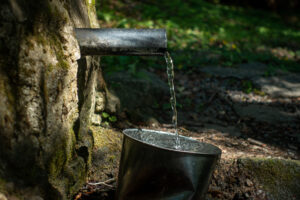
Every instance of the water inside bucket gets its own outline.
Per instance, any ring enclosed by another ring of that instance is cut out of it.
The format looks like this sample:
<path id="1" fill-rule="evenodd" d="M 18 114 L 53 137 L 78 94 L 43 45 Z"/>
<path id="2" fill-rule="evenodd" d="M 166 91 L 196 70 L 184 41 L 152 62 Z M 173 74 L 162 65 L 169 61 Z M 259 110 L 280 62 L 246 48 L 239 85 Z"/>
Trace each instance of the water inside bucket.
<path id="1" fill-rule="evenodd" d="M 170 98 L 170 102 L 172 109 L 173 113 L 172 117 L 172 121 L 175 131 L 176 138 L 175 143 L 175 148 L 177 149 L 181 149 L 181 146 L 178 132 L 177 125 L 177 117 L 176 100 L 176 96 L 174 84 L 174 66 L 173 61 L 169 53 L 167 51 L 165 54 L 165 59 L 167 64 L 167 68 L 168 82 L 170 89 L 170 93 L 171 97 Z"/>
<path id="2" fill-rule="evenodd" d="M 166 132 L 142 129 L 127 129 L 123 131 L 124 137 L 119 171 L 117 197 L 121 200 L 135 199 L 142 200 L 193 200 L 204 199 L 214 168 L 221 154 L 221 150 L 217 147 L 210 144 L 200 142 L 190 138 L 182 136 L 178 136 L 181 145 L 181 149 L 177 149 L 175 143 L 177 137 L 175 134 Z"/>
<path id="3" fill-rule="evenodd" d="M 221 153 L 220 149 L 212 145 L 207 143 L 203 143 L 193 139 L 186 137 L 172 134 L 167 132 L 150 130 L 144 129 L 128 129 L 124 131 L 124 135 L 125 134 L 130 137 L 141 142 L 161 148 L 178 151 L 185 152 L 203 154 L 219 154 Z M 180 143 L 180 149 L 177 148 L 176 143 L 177 139 Z"/>

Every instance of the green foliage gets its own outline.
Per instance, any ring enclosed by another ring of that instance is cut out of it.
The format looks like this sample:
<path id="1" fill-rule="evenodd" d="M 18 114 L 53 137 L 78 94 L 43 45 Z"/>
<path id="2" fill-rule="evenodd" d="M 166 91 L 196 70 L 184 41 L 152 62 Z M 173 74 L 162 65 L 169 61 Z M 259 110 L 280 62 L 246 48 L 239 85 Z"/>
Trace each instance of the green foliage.
<path id="1" fill-rule="evenodd" d="M 108 118 L 110 122 L 116 122 L 117 121 L 117 117 L 115 116 L 111 116 Z"/>
<path id="2" fill-rule="evenodd" d="M 104 112 L 102 112 L 102 116 L 104 119 L 109 118 L 110 115 L 108 113 Z"/>
<path id="3" fill-rule="evenodd" d="M 244 93 L 248 94 L 253 92 L 253 93 L 257 95 L 264 96 L 265 94 L 265 93 L 258 89 L 254 87 L 252 82 L 248 80 L 243 80 L 242 83 L 242 89 Z"/>
<path id="4" fill-rule="evenodd" d="M 266 94 L 266 93 L 256 88 L 255 87 L 253 91 L 254 93 L 254 94 L 262 96 L 265 96 Z"/>
<path id="5" fill-rule="evenodd" d="M 300 170 L 300 162 L 297 160 L 290 160 L 278 159 L 270 158 L 272 159 L 260 158 L 254 158 L 252 159 L 246 158 L 244 159 L 239 159 L 238 163 L 242 164 L 244 171 L 248 170 L 251 171 L 253 177 L 257 179 L 261 185 L 270 195 L 272 199 L 299 199 L 300 194 L 299 190 Z"/>
<path id="6" fill-rule="evenodd" d="M 245 80 L 243 81 L 242 82 L 243 93 L 244 92 L 247 94 L 251 93 L 253 90 L 253 85 L 251 81 Z"/>
<path id="7" fill-rule="evenodd" d="M 110 121 L 112 123 L 117 122 L 117 117 L 109 114 L 105 112 L 102 112 L 101 117 L 102 115 L 103 121 L 103 125 L 105 126 L 109 126 Z"/>
<path id="8" fill-rule="evenodd" d="M 166 28 L 168 36 L 168 47 L 173 56 L 177 69 L 182 70 L 186 70 L 197 66 L 210 65 L 220 65 L 230 67 L 240 63 L 245 63 L 255 61 L 261 62 L 276 67 L 282 66 L 289 71 L 300 71 L 300 33 L 299 29 L 300 25 L 298 21 L 293 24 L 286 23 L 281 16 L 267 11 L 258 10 L 211 3 L 199 0 L 148 1 L 141 1 L 133 0 L 129 2 L 124 0 L 102 0 L 101 5 L 97 4 L 99 8 L 98 15 L 102 27 L 135 28 Z M 134 73 L 138 72 L 138 67 L 165 67 L 163 59 L 144 58 L 132 57 L 105 57 L 102 63 L 108 65 L 111 71 L 123 69 L 130 70 Z M 286 48 L 277 50 L 282 47 Z"/>

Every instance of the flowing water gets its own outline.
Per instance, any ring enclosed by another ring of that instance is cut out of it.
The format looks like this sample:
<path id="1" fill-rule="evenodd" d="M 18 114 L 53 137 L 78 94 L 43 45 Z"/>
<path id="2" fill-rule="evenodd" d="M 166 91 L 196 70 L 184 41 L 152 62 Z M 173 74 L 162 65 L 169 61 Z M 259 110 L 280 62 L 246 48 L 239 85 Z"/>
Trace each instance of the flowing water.
<path id="1" fill-rule="evenodd" d="M 219 152 L 218 148 L 206 143 L 203 143 L 188 137 L 180 136 L 180 149 L 176 148 L 176 138 L 173 133 L 159 131 L 143 129 L 128 129 L 123 132 L 130 137 L 148 144 L 162 148 L 165 148 L 173 150 L 178 150 L 182 151 L 200 153 L 215 154 Z"/>
<path id="2" fill-rule="evenodd" d="M 167 51 L 165 54 L 165 59 L 167 64 L 167 68 L 168 82 L 170 89 L 170 93 L 171 97 L 170 98 L 170 102 L 172 109 L 173 112 L 172 121 L 175 131 L 176 137 L 175 145 L 176 149 L 180 149 L 181 147 L 181 146 L 178 133 L 177 124 L 177 116 L 176 101 L 176 97 L 174 83 L 174 66 L 173 61 L 169 53 Z"/>

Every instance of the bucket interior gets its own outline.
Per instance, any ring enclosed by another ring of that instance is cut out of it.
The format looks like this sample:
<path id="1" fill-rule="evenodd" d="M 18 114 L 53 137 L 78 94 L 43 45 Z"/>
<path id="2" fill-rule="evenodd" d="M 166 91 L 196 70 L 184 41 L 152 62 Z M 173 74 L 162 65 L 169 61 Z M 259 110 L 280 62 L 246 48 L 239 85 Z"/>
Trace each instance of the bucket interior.
<path id="1" fill-rule="evenodd" d="M 138 141 L 147 145 L 156 146 L 154 147 L 164 149 L 166 150 L 184 152 L 197 154 L 210 155 L 214 155 L 221 154 L 221 150 L 217 147 L 213 145 L 206 143 L 200 142 L 191 138 L 183 136 L 179 136 L 180 144 L 180 148 L 176 148 L 176 135 L 171 133 L 160 131 L 151 130 L 143 129 L 127 129 L 123 131 L 123 133 L 134 140 Z"/>

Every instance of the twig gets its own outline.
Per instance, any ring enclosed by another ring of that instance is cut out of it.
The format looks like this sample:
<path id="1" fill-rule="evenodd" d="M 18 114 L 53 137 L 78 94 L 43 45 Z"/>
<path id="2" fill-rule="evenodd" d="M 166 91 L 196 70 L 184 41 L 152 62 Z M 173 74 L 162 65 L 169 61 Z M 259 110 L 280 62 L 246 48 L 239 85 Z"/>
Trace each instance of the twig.
<path id="1" fill-rule="evenodd" d="M 188 130 L 183 127 L 179 127 L 180 130 L 184 132 L 190 132 Z"/>
<path id="2" fill-rule="evenodd" d="M 259 141 L 249 138 L 248 137 L 247 141 L 255 145 L 261 146 L 264 147 L 267 145 Z"/>
<path id="3" fill-rule="evenodd" d="M 173 128 L 175 126 L 172 124 L 163 124 L 161 125 L 165 128 Z"/>
<path id="4" fill-rule="evenodd" d="M 88 183 L 88 185 L 96 186 L 99 185 L 103 185 L 108 187 L 113 188 L 114 186 L 108 184 L 113 182 L 117 179 L 113 178 L 112 178 L 107 180 L 106 181 L 93 183 Z"/>
<path id="5" fill-rule="evenodd" d="M 206 104 L 206 105 L 210 105 L 211 103 L 214 99 L 218 93 L 217 91 L 213 93 Z"/>

